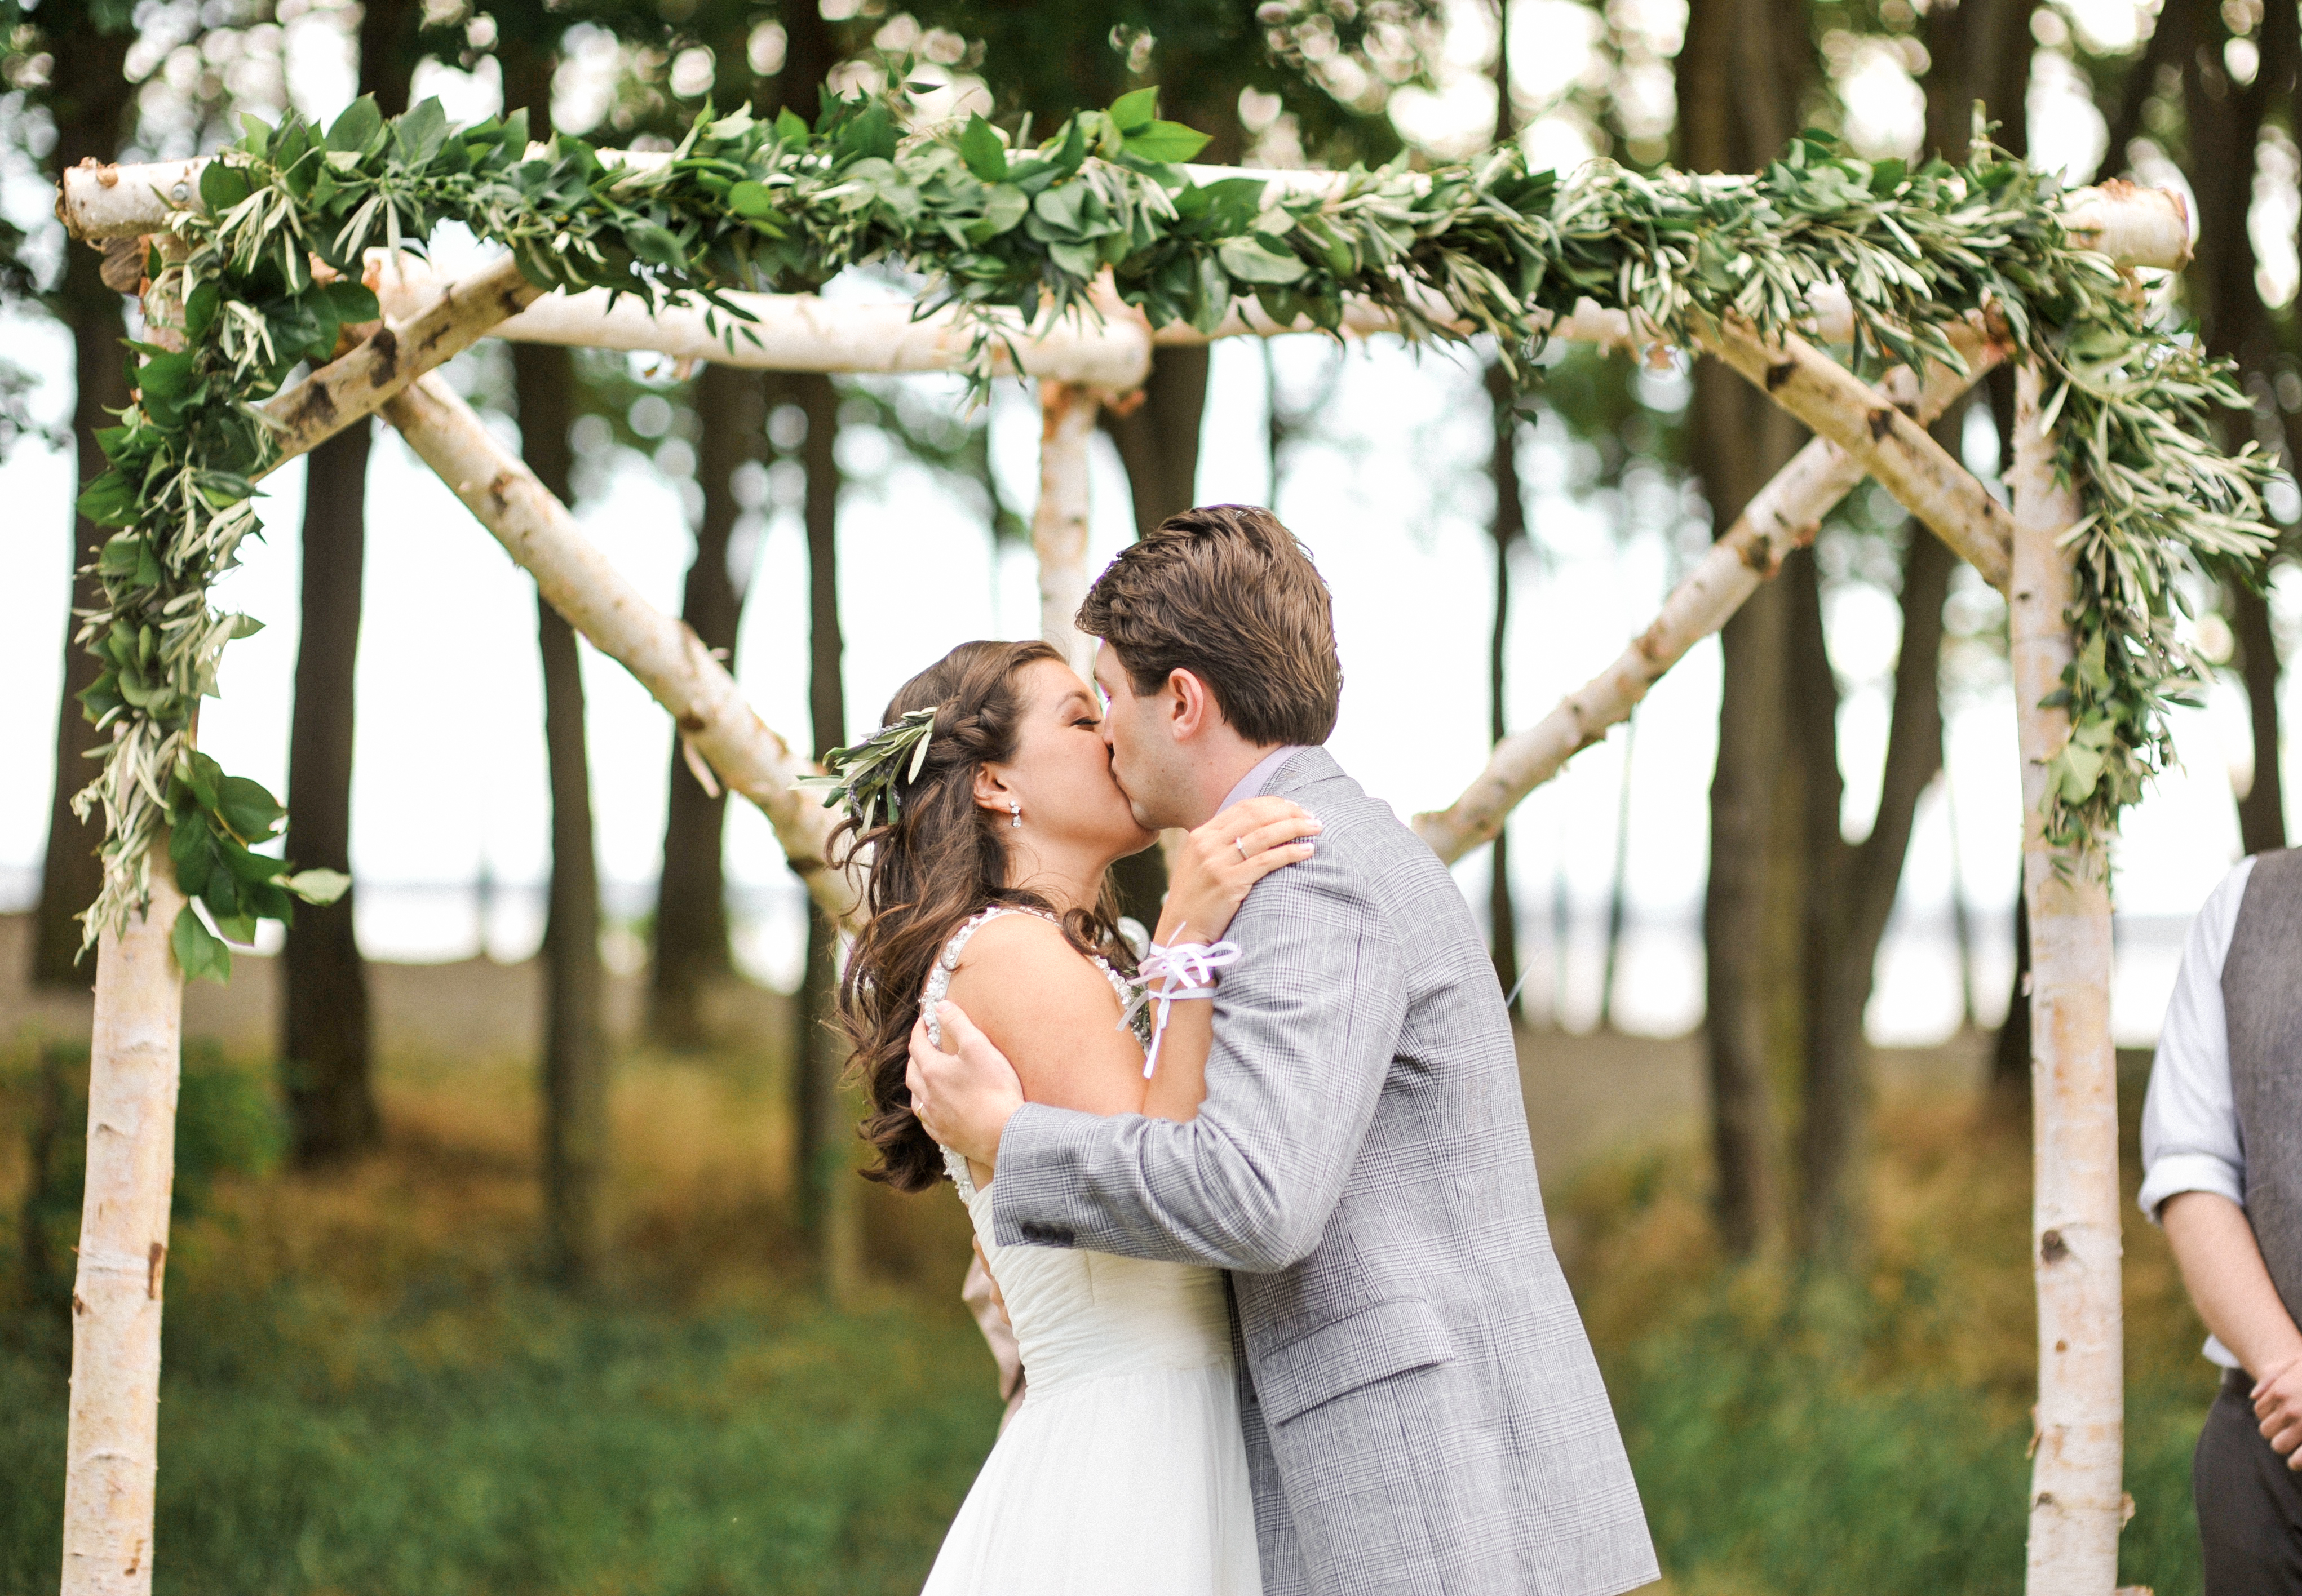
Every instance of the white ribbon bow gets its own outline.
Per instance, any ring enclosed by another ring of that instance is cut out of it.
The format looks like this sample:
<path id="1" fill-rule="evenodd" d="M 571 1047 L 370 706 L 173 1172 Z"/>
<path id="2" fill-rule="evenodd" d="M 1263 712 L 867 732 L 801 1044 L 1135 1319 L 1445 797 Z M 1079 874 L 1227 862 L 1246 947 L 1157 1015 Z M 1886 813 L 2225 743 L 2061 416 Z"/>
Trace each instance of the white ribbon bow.
<path id="1" fill-rule="evenodd" d="M 1172 1002 L 1214 997 L 1216 972 L 1239 962 L 1244 952 L 1237 944 L 1225 940 L 1212 944 L 1179 942 L 1171 945 L 1151 944 L 1133 982 L 1138 990 L 1121 1017 L 1120 1029 L 1125 1029 L 1147 1003 L 1157 1005 L 1144 1074 L 1147 1080 L 1153 1076 Z M 1152 983 L 1165 980 L 1164 988 L 1153 991 Z"/>

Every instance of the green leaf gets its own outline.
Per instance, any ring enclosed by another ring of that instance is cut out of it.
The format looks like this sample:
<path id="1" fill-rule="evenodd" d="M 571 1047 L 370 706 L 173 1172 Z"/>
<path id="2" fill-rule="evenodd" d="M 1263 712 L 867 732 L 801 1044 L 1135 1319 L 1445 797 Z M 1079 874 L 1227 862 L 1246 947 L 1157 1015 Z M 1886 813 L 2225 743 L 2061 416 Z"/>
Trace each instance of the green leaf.
<path id="1" fill-rule="evenodd" d="M 1092 279 L 1096 274 L 1101 263 L 1099 254 L 1091 245 L 1054 240 L 1047 245 L 1048 254 L 1056 265 L 1073 276 L 1082 279 Z"/>
<path id="2" fill-rule="evenodd" d="M 227 165 L 221 158 L 212 158 L 203 169 L 198 184 L 201 199 L 211 214 L 220 214 L 247 198 L 252 190 L 247 175 L 241 169 Z"/>
<path id="3" fill-rule="evenodd" d="M 842 122 L 836 136 L 837 147 L 842 155 L 858 157 L 892 158 L 897 151 L 897 130 L 885 107 L 875 103 Z"/>
<path id="4" fill-rule="evenodd" d="M 165 399 L 180 399 L 189 390 L 195 376 L 195 357 L 190 351 L 161 355 L 147 358 L 137 369 L 136 383 L 143 394 Z"/>
<path id="5" fill-rule="evenodd" d="M 1144 159 L 1164 163 L 1189 162 L 1210 142 L 1210 137 L 1177 122 L 1154 122 L 1144 132 L 1127 135 L 1123 145 L 1127 152 Z"/>
<path id="6" fill-rule="evenodd" d="M 189 340 L 197 342 L 212 326 L 220 306 L 220 286 L 214 279 L 199 282 L 185 298 L 185 330 Z"/>
<path id="7" fill-rule="evenodd" d="M 774 130 L 778 139 L 785 143 L 804 145 L 811 138 L 811 130 L 808 122 L 786 106 L 779 110 L 774 123 Z"/>
<path id="8" fill-rule="evenodd" d="M 231 832 L 246 843 L 268 839 L 285 811 L 262 785 L 247 777 L 224 777 L 214 809 Z"/>
<path id="9" fill-rule="evenodd" d="M 1123 134 L 1131 135 L 1154 125 L 1156 111 L 1157 88 L 1154 86 L 1130 92 L 1113 103 L 1108 113 L 1113 123 Z"/>
<path id="10" fill-rule="evenodd" d="M 242 614 L 234 617 L 231 636 L 235 641 L 255 635 L 264 630 L 265 623 L 251 615 Z"/>
<path id="11" fill-rule="evenodd" d="M 634 255 L 652 265 L 673 271 L 681 268 L 686 264 L 685 253 L 677 238 L 665 228 L 650 222 L 639 221 L 627 225 L 624 230 L 626 241 Z"/>
<path id="12" fill-rule="evenodd" d="M 97 565 L 100 576 L 132 576 L 139 567 L 145 543 L 142 538 L 122 534 L 108 540 L 100 551 Z"/>
<path id="13" fill-rule="evenodd" d="M 231 950 L 202 924 L 189 903 L 179 913 L 171 933 L 171 946 L 176 961 L 187 979 L 207 978 L 222 984 L 229 981 L 231 967 Z"/>
<path id="14" fill-rule="evenodd" d="M 281 884 L 305 902 L 315 904 L 332 903 L 339 900 L 353 883 L 349 875 L 332 870 L 315 868 L 299 871 L 285 878 Z"/>
<path id="15" fill-rule="evenodd" d="M 984 216 L 967 229 L 969 243 L 978 246 L 1012 229 L 1026 215 L 1031 203 L 1020 189 L 1003 182 L 987 192 Z"/>
<path id="16" fill-rule="evenodd" d="M 80 495 L 75 504 L 79 514 L 98 525 L 126 526 L 134 525 L 140 507 L 140 498 L 134 485 L 117 468 L 105 471 Z"/>
<path id="17" fill-rule="evenodd" d="M 971 173 L 987 183 L 1003 181 L 1009 174 L 1006 147 L 995 129 L 979 113 L 971 115 L 958 141 L 958 149 L 963 162 Z"/>
<path id="18" fill-rule="evenodd" d="M 326 137 L 326 148 L 332 152 L 367 154 L 380 143 L 383 129 L 383 120 L 373 95 L 363 95 L 348 106 L 329 129 Z"/>
<path id="19" fill-rule="evenodd" d="M 734 184 L 727 192 L 727 207 L 735 214 L 747 218 L 756 218 L 772 214 L 776 208 L 773 191 L 764 184 L 755 181 L 746 180 Z"/>
<path id="20" fill-rule="evenodd" d="M 398 119 L 394 130 L 394 140 L 402 163 L 418 167 L 428 164 L 445 141 L 449 129 L 444 111 L 436 97 L 424 101 Z"/>
<path id="21" fill-rule="evenodd" d="M 1216 253 L 1221 265 L 1234 279 L 1253 283 L 1282 285 L 1298 281 L 1309 269 L 1298 256 L 1277 255 L 1252 238 L 1227 239 Z"/>
<path id="22" fill-rule="evenodd" d="M 330 284 L 321 290 L 340 323 L 355 324 L 379 320 L 381 315 L 380 305 L 374 292 L 362 282 L 344 278 Z"/>

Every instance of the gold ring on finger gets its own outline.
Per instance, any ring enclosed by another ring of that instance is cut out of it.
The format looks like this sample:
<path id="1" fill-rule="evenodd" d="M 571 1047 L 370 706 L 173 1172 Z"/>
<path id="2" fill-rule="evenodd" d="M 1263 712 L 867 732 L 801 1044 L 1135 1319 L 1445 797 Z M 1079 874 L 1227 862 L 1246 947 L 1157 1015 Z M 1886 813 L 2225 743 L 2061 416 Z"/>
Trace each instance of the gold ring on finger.
<path id="1" fill-rule="evenodd" d="M 1249 857 L 1243 836 L 1234 838 L 1234 845 L 1243 861 L 1248 861 Z"/>

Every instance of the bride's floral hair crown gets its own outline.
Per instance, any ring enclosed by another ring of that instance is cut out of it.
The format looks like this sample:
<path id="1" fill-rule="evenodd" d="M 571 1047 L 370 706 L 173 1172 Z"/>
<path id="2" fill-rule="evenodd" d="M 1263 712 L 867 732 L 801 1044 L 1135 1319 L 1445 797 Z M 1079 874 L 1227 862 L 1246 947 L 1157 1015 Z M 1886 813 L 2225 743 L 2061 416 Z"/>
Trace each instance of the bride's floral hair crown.
<path id="1" fill-rule="evenodd" d="M 907 712 L 853 746 L 833 749 L 824 758 L 827 774 L 799 778 L 798 786 L 826 792 L 823 807 L 832 809 L 844 802 L 859 835 L 869 830 L 878 807 L 884 802 L 889 824 L 901 819 L 901 785 L 916 781 L 928 756 L 939 705 L 931 705 Z"/>

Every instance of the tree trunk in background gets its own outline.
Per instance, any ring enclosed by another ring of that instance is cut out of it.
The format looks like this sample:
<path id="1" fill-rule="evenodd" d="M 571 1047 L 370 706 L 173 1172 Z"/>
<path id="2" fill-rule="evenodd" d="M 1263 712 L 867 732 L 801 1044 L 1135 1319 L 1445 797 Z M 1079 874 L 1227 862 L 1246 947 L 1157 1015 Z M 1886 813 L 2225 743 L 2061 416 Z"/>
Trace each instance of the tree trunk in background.
<path id="1" fill-rule="evenodd" d="M 373 424 L 364 418 L 315 450 L 308 460 L 302 546 L 300 625 L 290 735 L 286 849 L 299 866 L 349 872 L 350 791 L 353 775 L 356 657 L 362 608 L 365 481 Z M 294 1157 L 307 1167 L 338 1164 L 378 1143 L 382 1127 L 373 1088 L 369 992 L 355 930 L 352 888 L 333 904 L 299 904 L 282 952 L 280 1056 Z"/>
<path id="2" fill-rule="evenodd" d="M 84 929 L 76 917 L 92 903 L 101 887 L 102 869 L 95 851 L 103 836 L 100 812 L 85 824 L 71 811 L 71 800 L 96 774 L 89 754 L 102 742 L 76 696 L 96 680 L 98 664 L 74 638 L 79 623 L 67 610 L 50 820 L 32 941 L 31 979 L 37 985 L 90 989 L 94 981 L 93 961 L 79 964 Z M 129 403 L 122 294 L 102 283 L 100 252 L 67 239 L 57 309 L 69 324 L 74 342 L 76 391 L 73 424 L 79 483 L 84 488 L 107 467 L 95 432 L 116 423 L 111 413 Z M 50 79 L 60 89 L 49 98 L 58 133 L 48 165 L 58 172 L 88 155 L 108 161 L 117 155 L 133 92 L 122 70 L 131 34 L 98 35 L 92 28 L 62 29 L 46 42 L 55 55 Z M 95 582 L 77 575 L 109 533 L 74 515 L 69 528 L 74 573 L 68 609 L 96 608 L 102 601 Z"/>
<path id="3" fill-rule="evenodd" d="M 731 966 L 724 869 L 725 794 L 708 794 L 688 767 L 684 747 L 675 743 L 671 760 L 651 985 L 650 1029 L 659 1040 L 677 1047 L 701 1047 L 709 1040 L 701 1000 L 707 983 L 729 972 Z M 698 472 L 703 494 L 703 507 L 684 594 L 682 617 L 707 646 L 724 651 L 732 672 L 744 598 L 727 566 L 731 535 L 740 514 L 731 479 L 738 467 L 757 458 L 762 438 L 766 389 L 762 374 L 707 364 L 698 378 L 695 399 L 702 430 Z"/>
<path id="4" fill-rule="evenodd" d="M 1493 581 L 1494 606 L 1489 651 L 1490 741 L 1499 744 L 1508 734 L 1506 691 L 1511 552 L 1525 535 L 1524 500 L 1516 454 L 1519 420 L 1512 382 L 1500 363 L 1490 363 L 1483 374 L 1492 417 L 1490 475 L 1495 498 L 1490 528 L 1494 557 Z M 1520 986 L 1517 919 L 1509 869 L 1508 822 L 1492 843 L 1489 905 L 1491 960 L 1500 988 L 1515 1006 Z"/>
<path id="5" fill-rule="evenodd" d="M 604 976 L 599 953 L 601 914 L 580 654 L 574 630 L 539 597 L 539 639 L 542 659 L 552 844 L 548 916 L 543 947 L 546 994 L 542 1129 L 548 1267 L 560 1283 L 580 1287 L 595 1273 L 603 1246 L 602 1189 L 609 1160 L 608 1055 L 603 1019 Z M 552 345 L 514 344 L 512 349 L 522 427 L 522 453 L 541 483 L 563 502 L 569 502 L 574 381 L 570 351 Z"/>
<path id="6" fill-rule="evenodd" d="M 1861 1173 L 1870 1070 L 1862 1020 L 1874 984 L 1878 954 L 1899 889 L 1920 799 L 1943 768 L 1939 676 L 1944 608 L 1955 556 L 1937 537 L 1914 523 L 1910 525 L 1902 577 L 1903 634 L 1896 664 L 1886 751 L 1877 813 L 1869 836 L 1860 845 L 1845 843 L 1839 825 L 1842 798 L 1835 724 L 1837 698 L 1823 643 L 1819 592 L 1802 609 L 1797 648 L 1802 659 L 1799 720 L 1807 746 L 1808 885 L 1804 969 L 1808 992 L 1801 1153 L 1800 1240 L 1808 1255 L 1844 1263 L 1860 1248 L 1864 1216 Z"/>
<path id="7" fill-rule="evenodd" d="M 2223 68 L 2221 49 L 2228 27 L 2220 14 L 2189 19 L 2189 26 L 2205 28 L 2208 38 L 2182 63 L 2184 111 L 2189 136 L 2188 172 L 2199 218 L 2195 264 L 2185 281 L 2212 352 L 2239 362 L 2256 397 L 2256 431 L 2271 449 L 2281 446 L 2271 385 L 2281 351 L 2278 332 L 2256 283 L 2257 259 L 2247 226 L 2258 146 L 2266 116 L 2273 110 L 2288 112 L 2301 47 L 2294 6 L 2273 4 L 2264 15 L 2257 73 L 2250 85 L 2235 83 Z M 2285 846 L 2278 691 L 2281 671 L 2266 597 L 2232 583 L 2225 592 L 2237 641 L 2239 674 L 2247 693 L 2255 755 L 2252 786 L 2236 800 L 2245 852 L 2253 853 Z M 2181 26 L 2161 18 L 2161 28 Z"/>
<path id="8" fill-rule="evenodd" d="M 1710 870 L 1705 901 L 1706 1033 L 1712 1112 L 1716 1222 L 1729 1251 L 1747 1256 L 1773 1231 L 1777 1216 L 1773 1075 L 1796 1054 L 1778 1034 L 1795 1014 L 1796 902 L 1785 873 L 1796 861 L 1777 824 L 1777 813 L 1794 816 L 1785 764 L 1795 752 L 1785 720 L 1791 584 L 1804 578 L 1794 561 L 1779 580 L 1761 587 L 1722 631 L 1723 676 L 1718 751 L 1711 790 Z M 1814 69 L 1809 8 L 1798 0 L 1692 0 L 1678 80 L 1680 164 L 1690 171 L 1742 172 L 1761 170 L 1799 129 L 1801 103 Z M 1765 398 L 1716 360 L 1697 364 L 1689 455 L 1720 533 L 1729 528 L 1749 498 L 1800 446 L 1800 428 Z"/>
<path id="9" fill-rule="evenodd" d="M 298 864 L 350 872 L 349 847 L 355 733 L 356 662 L 362 608 L 365 480 L 374 425 L 363 422 L 321 445 L 309 456 L 301 543 L 301 604 L 290 751 L 286 850 Z M 295 1158 L 307 1167 L 338 1163 L 378 1142 L 382 1126 L 372 1083 L 372 1036 L 366 974 L 355 934 L 354 887 L 331 905 L 300 905 L 283 947 L 279 1053 Z M 367 0 L 359 24 L 359 93 L 372 96 L 386 117 L 405 112 L 416 5 L 407 0 Z"/>
<path id="10" fill-rule="evenodd" d="M 832 1019 L 838 933 L 811 905 L 801 1014 L 803 1031 L 795 1052 L 794 1121 L 800 1130 L 796 1167 L 803 1190 L 802 1212 L 826 1290 L 836 1300 L 845 1300 L 861 1274 L 855 1167 L 855 1119 L 841 1082 L 849 1056 Z M 839 397 L 828 376 L 808 374 L 791 379 L 808 424 L 802 451 L 806 477 L 804 517 L 809 559 L 810 709 L 818 759 L 847 741 L 849 718 L 844 698 L 836 534 L 841 477 L 836 455 Z"/>

